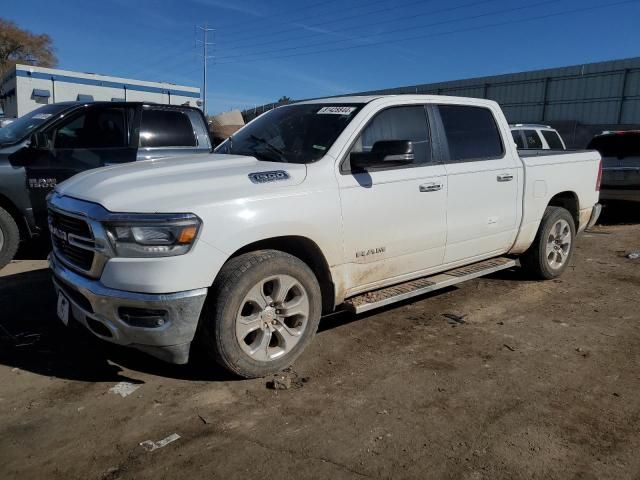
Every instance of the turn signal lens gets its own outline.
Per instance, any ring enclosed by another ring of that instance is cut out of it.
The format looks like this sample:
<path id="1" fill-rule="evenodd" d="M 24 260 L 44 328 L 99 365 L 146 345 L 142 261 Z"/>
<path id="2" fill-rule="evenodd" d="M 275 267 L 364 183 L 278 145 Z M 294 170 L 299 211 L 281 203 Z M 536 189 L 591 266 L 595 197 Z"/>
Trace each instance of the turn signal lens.
<path id="1" fill-rule="evenodd" d="M 178 244 L 190 244 L 195 238 L 197 234 L 198 229 L 194 226 L 188 226 L 183 228 L 178 238 Z"/>

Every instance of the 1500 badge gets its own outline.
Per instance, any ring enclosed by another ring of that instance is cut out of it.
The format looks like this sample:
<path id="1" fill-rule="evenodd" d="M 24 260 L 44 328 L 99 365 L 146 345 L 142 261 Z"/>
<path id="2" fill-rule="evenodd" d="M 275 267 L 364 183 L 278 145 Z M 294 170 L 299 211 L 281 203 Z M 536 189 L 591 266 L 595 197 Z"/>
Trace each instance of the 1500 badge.
<path id="1" fill-rule="evenodd" d="M 289 174 L 285 171 L 281 170 L 275 171 L 270 171 L 251 173 L 248 176 L 251 181 L 255 184 L 259 184 L 272 182 L 286 180 L 290 178 Z"/>
<path id="2" fill-rule="evenodd" d="M 57 178 L 29 178 L 28 181 L 29 188 L 34 189 L 51 189 L 56 187 L 57 183 Z"/>

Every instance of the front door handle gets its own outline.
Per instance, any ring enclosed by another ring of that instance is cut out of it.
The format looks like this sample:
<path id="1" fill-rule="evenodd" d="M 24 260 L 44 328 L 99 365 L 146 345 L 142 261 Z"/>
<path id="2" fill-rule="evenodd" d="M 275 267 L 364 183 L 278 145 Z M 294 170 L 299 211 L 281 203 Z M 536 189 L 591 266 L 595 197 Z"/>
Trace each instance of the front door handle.
<path id="1" fill-rule="evenodd" d="M 500 182 L 508 182 L 513 180 L 514 178 L 515 177 L 511 174 L 502 174 L 497 176 L 497 181 Z"/>
<path id="2" fill-rule="evenodd" d="M 441 190 L 443 186 L 442 184 L 434 183 L 426 183 L 419 186 L 419 191 L 424 193 L 425 192 L 433 192 Z"/>

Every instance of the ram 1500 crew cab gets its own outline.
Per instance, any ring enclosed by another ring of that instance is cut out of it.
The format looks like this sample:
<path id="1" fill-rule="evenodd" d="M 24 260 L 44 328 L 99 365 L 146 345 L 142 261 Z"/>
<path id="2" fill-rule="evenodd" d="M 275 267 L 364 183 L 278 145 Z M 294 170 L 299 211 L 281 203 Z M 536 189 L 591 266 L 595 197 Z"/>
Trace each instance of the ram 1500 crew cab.
<path id="1" fill-rule="evenodd" d="M 246 378 L 265 375 L 289 366 L 310 342 L 322 314 L 342 307 L 361 312 L 491 272 L 520 264 L 542 280 L 557 277 L 568 267 L 575 246 L 576 234 L 597 220 L 600 156 L 596 151 L 519 155 L 504 116 L 496 102 L 464 98 L 403 95 L 323 99 L 283 106 L 258 117 L 217 148 L 218 161 L 198 156 L 114 166 L 86 172 L 59 185 L 49 199 L 50 227 L 54 249 L 50 257 L 58 299 L 58 314 L 64 323 L 79 322 L 100 338 L 117 344 L 128 345 L 174 363 L 186 363 L 193 344 L 228 369 Z"/>
<path id="2" fill-rule="evenodd" d="M 59 183 L 82 171 L 111 164 L 180 155 L 212 152 L 204 115 L 198 108 L 174 105 L 147 104 L 136 102 L 63 102 L 44 106 L 27 114 L 0 130 L 0 269 L 12 260 L 19 242 L 39 235 L 40 231 L 47 232 L 47 219 L 46 196 Z"/>

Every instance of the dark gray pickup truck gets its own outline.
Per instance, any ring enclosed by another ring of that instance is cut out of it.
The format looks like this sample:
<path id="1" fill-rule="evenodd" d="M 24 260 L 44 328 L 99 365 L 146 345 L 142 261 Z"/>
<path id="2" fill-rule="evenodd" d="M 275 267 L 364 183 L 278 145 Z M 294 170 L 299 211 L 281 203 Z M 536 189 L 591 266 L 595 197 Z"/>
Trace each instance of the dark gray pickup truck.
<path id="1" fill-rule="evenodd" d="M 194 153 L 209 153 L 212 147 L 205 118 L 200 110 L 192 107 L 128 102 L 97 102 L 87 103 L 69 102 L 44 106 L 18 119 L 0 130 L 0 269 L 10 262 L 16 253 L 19 242 L 36 236 L 47 227 L 46 195 L 59 183 L 82 171 L 114 164 Z"/>

